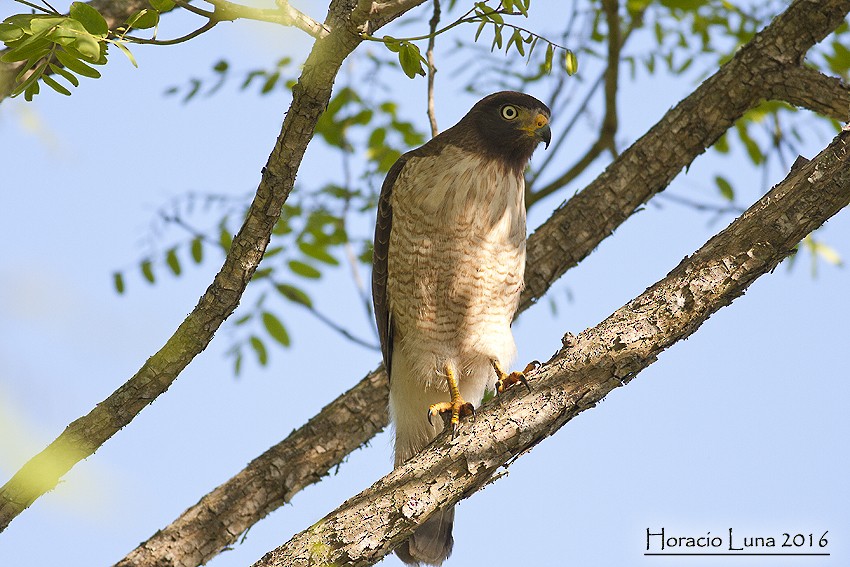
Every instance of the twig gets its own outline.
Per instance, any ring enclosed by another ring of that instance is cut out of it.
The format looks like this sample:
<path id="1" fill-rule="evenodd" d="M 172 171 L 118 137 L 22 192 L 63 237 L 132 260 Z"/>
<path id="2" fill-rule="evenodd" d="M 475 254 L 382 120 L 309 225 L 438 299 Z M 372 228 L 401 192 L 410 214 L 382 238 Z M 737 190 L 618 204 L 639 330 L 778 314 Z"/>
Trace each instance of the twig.
<path id="1" fill-rule="evenodd" d="M 433 15 L 429 23 L 430 27 L 430 33 L 426 55 L 428 66 L 427 91 L 427 114 L 429 119 L 432 137 L 436 137 L 439 132 L 435 111 L 434 92 L 434 83 L 437 70 L 434 63 L 434 49 L 436 33 L 436 29 L 440 21 L 441 9 L 439 0 L 433 0 Z"/>

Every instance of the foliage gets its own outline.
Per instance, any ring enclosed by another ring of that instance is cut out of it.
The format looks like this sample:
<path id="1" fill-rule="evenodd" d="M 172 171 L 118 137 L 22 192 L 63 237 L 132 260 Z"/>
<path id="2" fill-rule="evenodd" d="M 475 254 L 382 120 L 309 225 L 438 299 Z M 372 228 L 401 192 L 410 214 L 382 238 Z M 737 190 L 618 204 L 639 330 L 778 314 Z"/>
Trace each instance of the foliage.
<path id="1" fill-rule="evenodd" d="M 138 65 L 127 46 L 128 40 L 126 34 L 133 29 L 147 29 L 156 27 L 161 13 L 175 8 L 172 0 L 150 0 L 151 8 L 140 10 L 131 16 L 114 32 L 110 31 L 106 19 L 94 8 L 84 2 L 73 2 L 66 16 L 48 6 L 41 9 L 42 13 L 12 15 L 0 23 L 0 38 L 8 48 L 0 60 L 7 63 L 22 62 L 12 94 L 16 96 L 22 93 L 28 102 L 40 91 L 40 83 L 44 84 L 60 94 L 71 96 L 68 86 L 79 87 L 79 77 L 100 78 L 100 72 L 91 65 L 106 65 L 109 45 L 113 45 L 124 53 L 133 64 Z M 67 85 L 59 81 L 57 77 L 64 79 Z"/>

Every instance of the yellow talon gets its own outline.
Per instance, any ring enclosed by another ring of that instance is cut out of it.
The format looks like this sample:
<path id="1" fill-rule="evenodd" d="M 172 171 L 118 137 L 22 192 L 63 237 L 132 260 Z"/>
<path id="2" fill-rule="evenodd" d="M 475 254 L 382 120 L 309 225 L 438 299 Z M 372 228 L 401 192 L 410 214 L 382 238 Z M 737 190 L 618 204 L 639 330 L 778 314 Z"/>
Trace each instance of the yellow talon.
<path id="1" fill-rule="evenodd" d="M 525 375 L 535 372 L 534 371 L 541 365 L 537 360 L 530 362 L 522 372 L 517 371 L 507 374 L 503 371 L 497 361 L 493 360 L 491 362 L 497 377 L 496 384 L 496 390 L 499 395 L 512 386 L 518 383 L 522 383 L 527 389 L 530 394 L 531 390 Z"/>
<path id="2" fill-rule="evenodd" d="M 438 415 L 443 416 L 445 426 L 452 425 L 452 438 L 456 437 L 459 425 L 460 418 L 475 414 L 473 404 L 465 401 L 460 394 L 453 370 L 447 364 L 446 369 L 446 377 L 449 388 L 451 398 L 451 402 L 441 402 L 430 406 L 428 412 L 428 417 L 429 423 L 433 424 L 432 417 Z"/>

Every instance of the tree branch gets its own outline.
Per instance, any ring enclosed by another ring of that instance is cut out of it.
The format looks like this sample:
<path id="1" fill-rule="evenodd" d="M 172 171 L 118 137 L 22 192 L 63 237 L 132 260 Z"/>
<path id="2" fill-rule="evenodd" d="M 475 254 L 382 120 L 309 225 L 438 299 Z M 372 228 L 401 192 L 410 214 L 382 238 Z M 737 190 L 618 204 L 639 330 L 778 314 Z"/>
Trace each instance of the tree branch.
<path id="1" fill-rule="evenodd" d="M 750 74 L 740 74 L 740 66 L 728 64 L 711 79 L 724 89 L 712 96 L 700 89 L 671 111 L 641 140 L 611 164 L 604 182 L 596 181 L 547 220 L 529 240 L 526 285 L 518 312 L 522 312 L 543 296 L 555 280 L 587 255 L 641 204 L 666 186 L 679 170 L 703 151 L 700 140 L 709 145 L 763 95 L 759 93 L 766 85 Z M 387 426 L 388 381 L 381 366 L 326 407 L 300 429 L 256 459 L 247 468 L 203 498 L 170 525 L 156 533 L 122 561 L 119 566 L 169 566 L 194 567 L 200 563 L 179 559 L 184 549 L 211 549 L 208 558 L 238 539 L 239 535 L 267 514 L 290 500 L 297 490 L 318 481 L 345 457 Z M 735 59 L 746 56 L 750 65 L 754 58 L 772 56 L 778 39 L 805 32 L 810 39 L 795 48 L 804 52 L 842 22 L 850 1 L 829 1 L 826 6 L 798 1 L 755 38 L 761 47 L 741 49 Z M 683 107 L 697 117 L 718 122 L 721 126 L 703 123 L 689 129 L 686 122 L 676 123 Z M 311 449 L 304 451 L 301 436 L 313 432 L 317 439 Z M 670 148 L 685 147 L 688 154 L 670 162 Z M 549 248 L 548 237 L 568 244 L 556 251 Z M 633 169 L 653 171 L 652 176 L 635 176 Z M 636 150 L 642 158 L 637 167 L 630 159 Z M 226 495 L 260 495 L 239 500 Z M 335 450 L 323 451 L 329 444 L 332 438 Z M 349 405 L 360 410 L 344 411 Z M 703 137 L 694 141 L 695 131 Z M 360 400 L 370 400 L 362 407 Z"/>
<path id="2" fill-rule="evenodd" d="M 765 98 L 773 100 L 784 101 L 795 106 L 806 109 L 841 122 L 847 122 L 850 117 L 850 87 L 837 78 L 828 76 L 814 69 L 801 65 L 790 65 L 777 69 L 766 77 L 768 83 Z"/>
<path id="3" fill-rule="evenodd" d="M 293 100 L 284 120 L 280 134 L 263 171 L 261 181 L 242 227 L 235 237 L 222 267 L 198 304 L 161 349 L 147 360 L 134 376 L 88 414 L 72 422 L 58 438 L 21 468 L 0 490 L 0 531 L 41 495 L 55 487 L 61 477 L 78 462 L 94 453 L 103 443 L 128 423 L 143 409 L 166 390 L 191 360 L 204 350 L 223 321 L 234 311 L 264 252 L 285 201 L 293 187 L 295 175 L 319 117 L 329 101 L 334 79 L 342 62 L 361 41 L 355 30 L 362 22 L 349 20 L 344 0 L 333 0 L 326 23 L 334 32 L 316 42 L 304 65 L 304 70 L 293 90 Z"/>
<path id="4" fill-rule="evenodd" d="M 737 298 L 759 277 L 771 271 L 792 252 L 797 243 L 850 203 L 850 132 L 843 132 L 815 159 L 792 173 L 732 224 L 683 261 L 670 274 L 595 327 L 576 336 L 566 335 L 563 348 L 541 369 L 529 395 L 519 387 L 477 411 L 475 419 L 464 424 L 456 440 L 446 430 L 430 447 L 277 549 L 265 555 L 254 567 L 293 567 L 337 564 L 358 567 L 372 565 L 413 533 L 415 527 L 440 508 L 470 496 L 486 483 L 496 470 L 521 456 L 583 411 L 593 407 L 613 390 L 630 382 L 664 350 L 695 332 L 711 315 Z"/>
<path id="5" fill-rule="evenodd" d="M 427 115 L 429 120 L 432 137 L 436 137 L 439 132 L 436 116 L 434 98 L 434 87 L 435 75 L 437 71 L 434 61 L 434 50 L 437 26 L 439 25 L 441 11 L 440 4 L 440 0 L 433 0 L 433 15 L 429 22 L 430 32 L 426 53 L 428 67 L 427 86 Z"/>

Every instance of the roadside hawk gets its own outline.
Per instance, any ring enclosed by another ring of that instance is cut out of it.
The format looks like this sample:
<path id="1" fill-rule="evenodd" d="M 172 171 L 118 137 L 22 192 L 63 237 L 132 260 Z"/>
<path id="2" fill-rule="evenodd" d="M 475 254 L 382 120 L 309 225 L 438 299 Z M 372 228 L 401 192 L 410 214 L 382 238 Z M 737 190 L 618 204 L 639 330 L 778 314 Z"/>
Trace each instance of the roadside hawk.
<path id="1" fill-rule="evenodd" d="M 388 172 L 379 197 L 373 259 L 373 302 L 384 362 L 390 381 L 390 414 L 395 430 L 395 467 L 425 448 L 443 429 L 444 421 L 430 418 L 444 412 L 455 431 L 459 419 L 481 403 L 486 389 L 501 391 L 510 383 L 524 380 L 522 373 L 504 374 L 517 351 L 510 327 L 522 291 L 526 252 L 526 224 L 524 170 L 539 142 L 550 143 L 549 108 L 534 97 L 506 90 L 484 97 L 455 125 L 423 145 L 401 156 Z M 405 563 L 439 565 L 452 553 L 453 506 L 433 513 L 396 552 Z"/>

